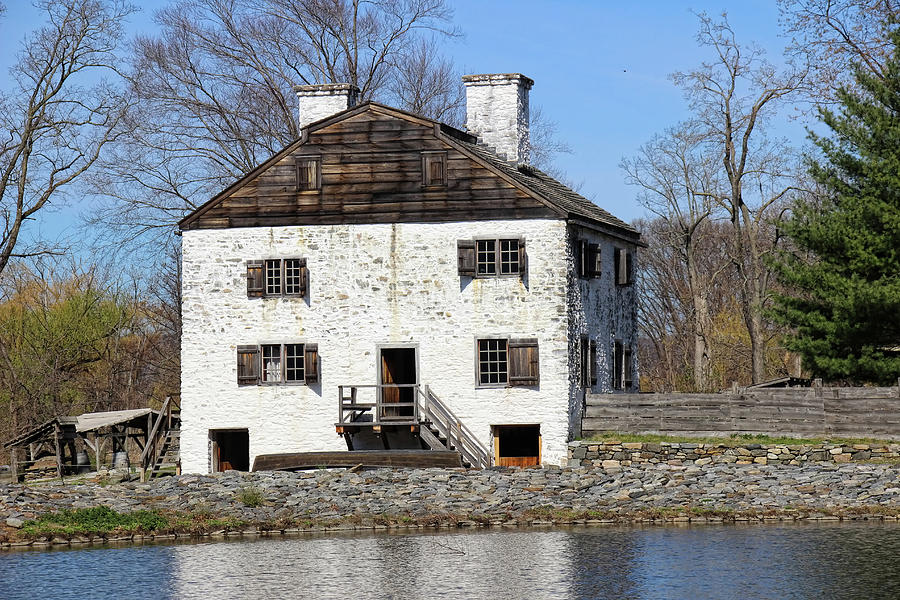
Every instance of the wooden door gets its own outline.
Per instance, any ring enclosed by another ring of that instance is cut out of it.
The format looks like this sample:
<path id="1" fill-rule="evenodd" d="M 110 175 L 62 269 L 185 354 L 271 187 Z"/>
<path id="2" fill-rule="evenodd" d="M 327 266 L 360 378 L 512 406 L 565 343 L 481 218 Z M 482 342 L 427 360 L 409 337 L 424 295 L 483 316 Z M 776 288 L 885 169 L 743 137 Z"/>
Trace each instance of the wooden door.
<path id="1" fill-rule="evenodd" d="M 404 419 L 414 414 L 412 404 L 415 400 L 415 390 L 409 384 L 417 384 L 416 353 L 415 348 L 404 347 L 406 348 L 381 348 L 380 353 L 381 359 L 380 369 L 381 397 L 383 403 L 402 403 L 406 406 L 384 409 L 382 417 L 388 419 Z M 392 384 L 404 385 L 406 387 L 392 387 Z"/>

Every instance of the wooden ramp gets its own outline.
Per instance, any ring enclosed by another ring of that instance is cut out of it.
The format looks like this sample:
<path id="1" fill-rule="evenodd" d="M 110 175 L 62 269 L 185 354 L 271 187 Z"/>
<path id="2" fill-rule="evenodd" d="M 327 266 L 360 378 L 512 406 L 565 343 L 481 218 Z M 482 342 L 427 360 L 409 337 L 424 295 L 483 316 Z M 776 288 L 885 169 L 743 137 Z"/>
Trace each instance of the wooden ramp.
<path id="1" fill-rule="evenodd" d="M 443 468 L 462 467 L 461 455 L 454 451 L 444 451 L 408 449 L 406 450 L 369 450 L 291 453 L 259 455 L 255 458 L 252 471 L 265 471 L 284 470 L 288 471 L 324 468 L 359 467 L 404 467 L 421 468 L 436 467 Z"/>

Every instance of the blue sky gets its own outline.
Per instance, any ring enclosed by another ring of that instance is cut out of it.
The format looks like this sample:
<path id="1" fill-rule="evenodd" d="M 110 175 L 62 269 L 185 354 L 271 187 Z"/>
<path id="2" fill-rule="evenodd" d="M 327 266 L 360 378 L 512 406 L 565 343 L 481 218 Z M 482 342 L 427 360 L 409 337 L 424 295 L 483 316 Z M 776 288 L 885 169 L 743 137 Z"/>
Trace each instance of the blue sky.
<path id="1" fill-rule="evenodd" d="M 754 41 L 767 50 L 770 60 L 778 63 L 786 40 L 779 36 L 778 11 L 774 1 L 707 1 L 649 0 L 640 2 L 505 0 L 458 0 L 454 2 L 455 20 L 465 37 L 446 43 L 446 51 L 463 73 L 521 72 L 535 80 L 531 98 L 532 105 L 542 106 L 545 116 L 557 123 L 559 137 L 571 146 L 573 153 L 559 156 L 558 164 L 585 195 L 627 222 L 641 216 L 644 211 L 635 200 L 636 188 L 626 185 L 619 163 L 623 157 L 634 155 L 643 142 L 689 116 L 681 92 L 667 79 L 670 72 L 693 69 L 710 55 L 696 44 L 697 19 L 693 12 L 703 11 L 715 16 L 725 10 L 740 42 Z M 6 0 L 7 13 L 0 22 L 0 66 L 7 69 L 24 33 L 33 28 L 36 13 L 26 0 Z M 84 200 L 46 215 L 41 225 L 43 234 L 73 234 Z M 166 3 L 161 0 L 140 1 L 143 11 L 128 24 L 131 32 L 152 32 L 152 11 Z M 801 146 L 806 138 L 801 122 L 784 120 L 777 132 Z"/>

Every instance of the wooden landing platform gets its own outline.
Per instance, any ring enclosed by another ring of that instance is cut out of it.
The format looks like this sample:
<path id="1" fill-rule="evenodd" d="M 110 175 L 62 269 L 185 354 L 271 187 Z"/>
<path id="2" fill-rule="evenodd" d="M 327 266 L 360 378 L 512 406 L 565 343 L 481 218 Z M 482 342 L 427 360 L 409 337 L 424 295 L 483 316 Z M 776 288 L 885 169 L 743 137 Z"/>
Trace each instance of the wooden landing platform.
<path id="1" fill-rule="evenodd" d="M 291 453 L 259 455 L 255 458 L 252 471 L 272 471 L 279 470 L 290 471 L 323 468 L 349 468 L 358 466 L 367 467 L 404 467 L 421 468 L 436 467 L 443 468 L 462 467 L 461 454 L 451 451 L 443 451 L 408 449 L 406 450 L 370 450 L 346 451 Z"/>

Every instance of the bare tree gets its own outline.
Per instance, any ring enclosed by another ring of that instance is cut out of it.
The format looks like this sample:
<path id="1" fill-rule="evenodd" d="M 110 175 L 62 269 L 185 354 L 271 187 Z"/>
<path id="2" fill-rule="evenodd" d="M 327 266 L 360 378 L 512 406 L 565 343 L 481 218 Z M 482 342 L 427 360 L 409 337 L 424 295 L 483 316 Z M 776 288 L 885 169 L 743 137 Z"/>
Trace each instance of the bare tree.
<path id="1" fill-rule="evenodd" d="M 25 224 L 50 204 L 61 201 L 67 192 L 99 159 L 104 148 L 124 133 L 122 117 L 130 101 L 106 77 L 116 75 L 117 63 L 116 49 L 121 37 L 121 21 L 133 10 L 121 0 L 45 0 L 38 5 L 46 14 L 46 23 L 28 36 L 11 70 L 12 88 L 0 92 L 0 213 L 0 272 L 5 269 L 11 258 L 41 252 L 40 248 L 21 247 Z M 98 82 L 88 88 L 88 81 Z"/>
<path id="2" fill-rule="evenodd" d="M 170 229 L 176 221 L 223 188 L 299 137 L 296 98 L 291 87 L 305 83 L 347 82 L 360 87 L 363 99 L 377 99 L 437 118 L 452 117 L 462 101 L 459 85 L 451 85 L 453 66 L 438 55 L 432 36 L 457 36 L 450 24 L 452 14 L 445 0 L 177 0 L 155 15 L 161 34 L 137 38 L 132 87 L 141 104 L 129 117 L 137 129 L 127 144 L 120 144 L 94 186 L 109 202 L 94 220 L 115 226 L 116 241 Z"/>
<path id="3" fill-rule="evenodd" d="M 900 16 L 900 4 L 895 0 L 778 0 L 782 27 L 791 40 L 787 50 L 789 55 L 800 64 L 808 65 L 811 71 L 810 88 L 815 102 L 833 102 L 839 86 L 855 86 L 855 80 L 852 76 L 854 64 L 879 77 L 884 77 L 886 61 L 891 52 L 889 30 L 897 26 Z"/>
<path id="4" fill-rule="evenodd" d="M 712 194 L 712 199 L 721 207 L 731 225 L 730 259 L 739 277 L 738 296 L 744 321 L 750 338 L 752 357 L 752 380 L 757 383 L 766 377 L 766 335 L 763 311 L 770 298 L 771 274 L 764 259 L 777 241 L 770 235 L 777 231 L 774 221 L 783 202 L 791 190 L 791 177 L 795 164 L 789 147 L 783 141 L 767 139 L 765 135 L 766 122 L 783 102 L 801 89 L 807 74 L 805 70 L 787 69 L 781 72 L 765 60 L 762 49 L 753 45 L 745 46 L 737 42 L 735 34 L 724 15 L 722 21 L 716 22 L 704 14 L 700 14 L 699 44 L 712 50 L 713 60 L 690 72 L 673 74 L 672 80 L 684 90 L 698 123 L 702 124 L 713 154 L 722 165 L 723 188 Z"/>
<path id="5" fill-rule="evenodd" d="M 621 165 L 627 175 L 627 182 L 642 188 L 637 199 L 657 218 L 650 229 L 649 248 L 642 253 L 642 263 L 647 262 L 645 285 L 656 289 L 647 289 L 644 295 L 648 303 L 644 321 L 655 322 L 660 303 L 666 304 L 672 311 L 676 302 L 685 308 L 679 309 L 689 321 L 689 335 L 693 339 L 692 360 L 693 389 L 706 391 L 710 383 L 710 315 L 709 298 L 713 287 L 727 264 L 711 262 L 709 252 L 703 253 L 703 235 L 711 230 L 703 227 L 718 207 L 713 201 L 720 186 L 720 169 L 714 154 L 709 152 L 707 132 L 701 124 L 688 122 L 655 137 L 641 148 L 637 156 L 623 160 Z"/>

